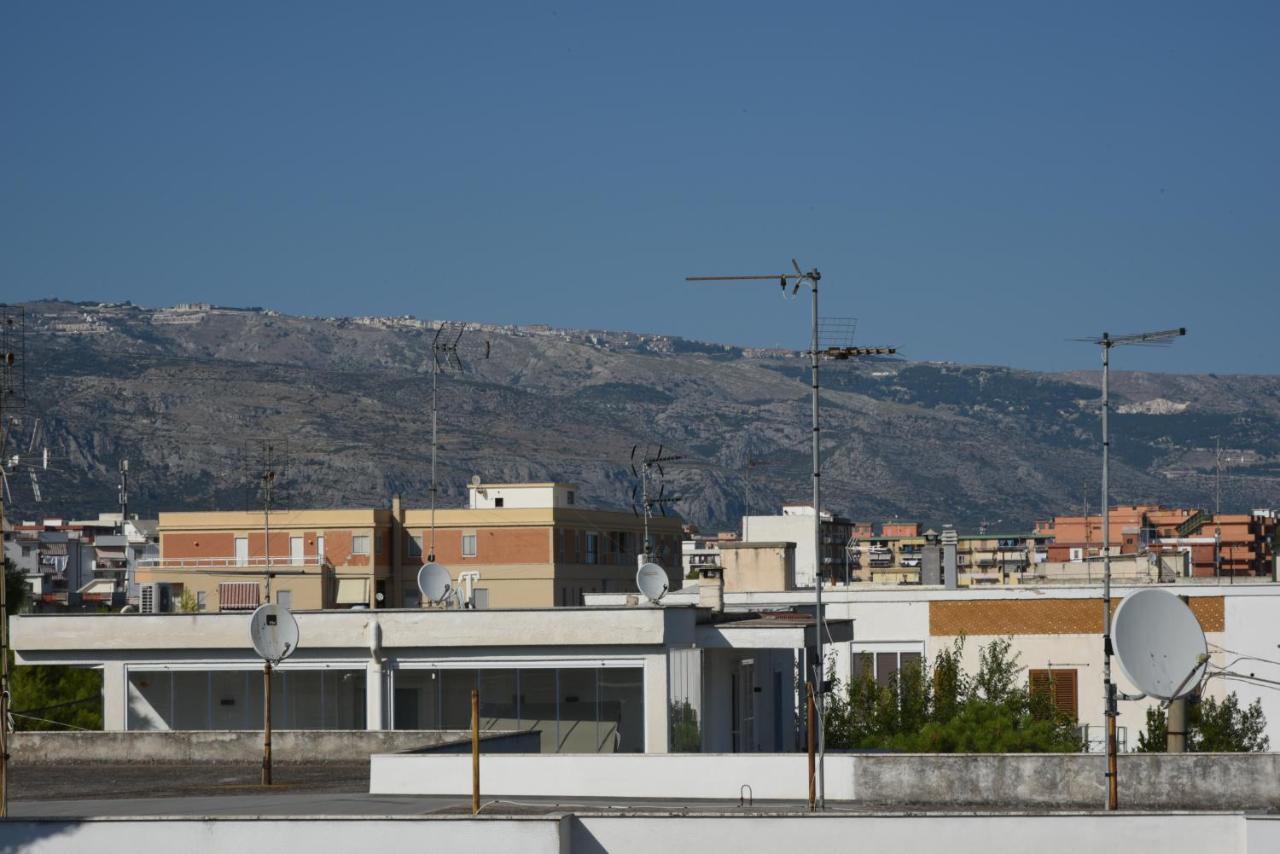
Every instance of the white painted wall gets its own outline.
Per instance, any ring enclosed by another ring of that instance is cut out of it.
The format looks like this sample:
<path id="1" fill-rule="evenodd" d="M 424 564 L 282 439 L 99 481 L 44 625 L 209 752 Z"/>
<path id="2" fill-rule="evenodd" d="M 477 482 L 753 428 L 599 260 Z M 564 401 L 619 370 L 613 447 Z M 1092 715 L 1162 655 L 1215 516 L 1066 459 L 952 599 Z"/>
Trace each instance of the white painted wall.
<path id="1" fill-rule="evenodd" d="M 481 796 L 584 798 L 605 796 L 615 798 L 736 799 L 744 783 L 750 785 L 757 800 L 802 800 L 807 797 L 807 756 L 803 754 L 496 754 L 481 757 Z M 471 789 L 471 759 L 470 755 L 378 754 L 371 757 L 370 794 L 421 794 L 469 796 Z M 828 755 L 826 761 L 826 796 L 833 800 L 851 800 L 853 796 L 853 756 Z M 671 850 L 687 850 L 684 845 Z"/>
<path id="2" fill-rule="evenodd" d="M 92 851 L 99 854 L 178 850 L 186 854 L 219 854 L 226 851 L 377 851 L 381 854 L 419 854 L 422 850 L 543 854 L 624 854 L 660 851 L 697 851 L 703 854 L 771 854 L 795 850 L 944 851 L 948 854 L 1074 854 L 1087 851 L 1121 851 L 1127 854 L 1256 854 L 1278 850 L 1280 822 L 1268 817 L 1231 814 L 1104 815 L 1099 813 L 1048 815 L 797 815 L 688 816 L 584 815 L 562 820 L 558 817 L 508 818 L 447 817 L 274 819 L 101 819 L 84 821 L 12 819 L 0 825 L 0 848 L 39 854 Z"/>

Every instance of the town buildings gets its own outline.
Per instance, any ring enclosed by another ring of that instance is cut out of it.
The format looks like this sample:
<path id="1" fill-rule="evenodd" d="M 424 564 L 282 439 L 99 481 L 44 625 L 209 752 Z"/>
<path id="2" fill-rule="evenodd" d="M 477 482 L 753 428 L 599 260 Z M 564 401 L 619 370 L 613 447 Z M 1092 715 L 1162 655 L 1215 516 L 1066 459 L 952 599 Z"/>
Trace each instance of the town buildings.
<path id="1" fill-rule="evenodd" d="M 38 611 L 104 607 L 122 607 L 137 596 L 136 571 L 139 563 L 153 556 L 157 547 L 155 522 L 133 518 L 123 521 L 120 513 L 105 513 L 92 520 L 47 519 L 13 523 L 6 518 L 4 536 L 4 555 L 21 575 L 28 589 L 28 608 Z"/>
<path id="2" fill-rule="evenodd" d="M 491 484 L 476 482 L 469 487 L 468 507 L 435 510 L 421 509 L 406 509 L 396 496 L 388 509 L 300 510 L 272 511 L 269 523 L 261 512 L 226 511 L 161 513 L 159 521 L 160 555 L 142 565 L 138 580 L 162 586 L 169 602 L 177 602 L 185 592 L 196 611 L 251 610 L 267 599 L 267 575 L 271 576 L 272 600 L 299 610 L 365 607 L 373 609 L 423 606 L 416 581 L 419 569 L 430 557 L 447 568 L 469 605 L 496 608 L 539 608 L 578 605 L 586 593 L 631 590 L 644 541 L 645 521 L 631 513 L 584 507 L 573 483 Z M 682 522 L 676 517 L 649 520 L 653 559 L 669 569 L 671 590 L 679 589 L 683 578 L 679 563 Z"/>

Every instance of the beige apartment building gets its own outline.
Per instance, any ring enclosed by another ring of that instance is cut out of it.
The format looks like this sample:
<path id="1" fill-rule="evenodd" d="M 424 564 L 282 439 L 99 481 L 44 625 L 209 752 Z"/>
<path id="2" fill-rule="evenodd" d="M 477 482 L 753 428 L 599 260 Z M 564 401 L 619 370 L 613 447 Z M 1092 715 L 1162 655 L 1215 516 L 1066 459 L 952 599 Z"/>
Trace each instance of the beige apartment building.
<path id="1" fill-rule="evenodd" d="M 267 577 L 270 564 L 272 600 L 296 610 L 422 607 L 416 577 L 432 548 L 431 510 L 406 508 L 394 497 L 390 509 L 306 510 L 272 512 L 268 551 L 263 513 L 232 511 L 160 513 L 159 556 L 139 565 L 138 583 L 161 585 L 171 609 L 187 591 L 200 611 L 251 610 L 267 600 Z M 469 489 L 468 507 L 436 509 L 434 561 L 448 568 L 455 586 L 479 607 L 518 608 L 580 605 L 586 593 L 631 592 L 644 538 L 644 520 L 631 513 L 581 507 L 575 484 L 474 484 Z M 682 522 L 677 516 L 649 520 L 654 559 L 668 569 L 672 591 L 681 588 L 680 553 Z"/>

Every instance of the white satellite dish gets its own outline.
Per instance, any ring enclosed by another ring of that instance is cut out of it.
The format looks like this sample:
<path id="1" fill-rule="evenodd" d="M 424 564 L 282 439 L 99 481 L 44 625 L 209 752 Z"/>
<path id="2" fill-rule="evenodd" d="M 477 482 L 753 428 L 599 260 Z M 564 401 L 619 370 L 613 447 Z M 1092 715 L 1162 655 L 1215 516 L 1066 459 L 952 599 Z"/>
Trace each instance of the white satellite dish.
<path id="1" fill-rule="evenodd" d="M 439 564 L 433 563 L 427 563 L 420 568 L 417 578 L 418 587 L 424 597 L 434 603 L 440 603 L 448 597 L 452 590 L 452 579 L 447 568 Z"/>
<path id="2" fill-rule="evenodd" d="M 1191 692 L 1202 680 L 1207 664 L 1207 643 L 1202 629 L 1193 613 L 1180 598 L 1162 589 L 1145 589 L 1126 596 L 1115 614 L 1112 637 L 1122 671 L 1138 689 L 1157 699 L 1171 700 Z"/>
<path id="3" fill-rule="evenodd" d="M 636 584 L 638 589 L 652 603 L 658 603 L 668 591 L 669 579 L 667 573 L 660 565 L 650 562 L 639 567 L 636 576 Z"/>
<path id="4" fill-rule="evenodd" d="M 276 664 L 290 655 L 296 650 L 299 642 L 299 629 L 295 619 L 288 609 L 278 604 L 269 603 L 259 606 L 252 615 L 250 623 L 250 637 L 253 648 L 264 660 Z"/>

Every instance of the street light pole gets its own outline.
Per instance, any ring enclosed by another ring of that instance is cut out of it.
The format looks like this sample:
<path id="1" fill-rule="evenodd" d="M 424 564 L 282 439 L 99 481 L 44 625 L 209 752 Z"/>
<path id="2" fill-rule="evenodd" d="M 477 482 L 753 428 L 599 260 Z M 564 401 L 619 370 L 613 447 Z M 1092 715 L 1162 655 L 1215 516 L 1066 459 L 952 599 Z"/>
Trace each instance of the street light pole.
<path id="1" fill-rule="evenodd" d="M 822 596 L 823 579 L 822 574 L 821 501 L 820 398 L 819 366 L 822 358 L 846 360 L 853 357 L 896 354 L 896 348 L 837 346 L 822 348 L 820 338 L 818 286 L 822 274 L 815 268 L 807 272 L 802 271 L 797 261 L 792 259 L 794 273 L 756 276 L 688 276 L 685 281 L 718 282 L 767 281 L 780 283 L 785 296 L 788 284 L 792 283 L 791 295 L 795 295 L 802 284 L 807 282 L 811 290 L 811 322 L 809 355 L 811 371 L 811 393 L 812 478 L 813 512 L 815 613 L 814 622 L 816 660 L 808 670 L 807 678 L 818 685 L 818 700 L 816 704 L 817 754 L 817 803 L 819 808 L 825 808 L 825 744 L 824 721 L 825 698 L 824 635 L 825 625 Z"/>

